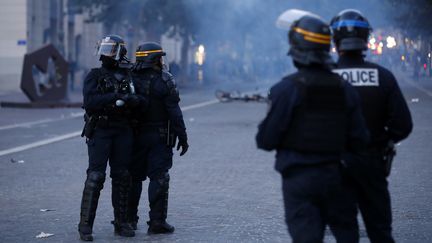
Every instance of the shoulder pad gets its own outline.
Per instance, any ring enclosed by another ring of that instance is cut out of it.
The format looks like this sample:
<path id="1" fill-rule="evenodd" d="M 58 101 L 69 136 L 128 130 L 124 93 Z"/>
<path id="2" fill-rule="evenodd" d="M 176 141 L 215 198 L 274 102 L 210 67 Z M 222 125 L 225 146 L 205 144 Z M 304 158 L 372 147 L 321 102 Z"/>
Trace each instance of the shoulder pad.
<path id="1" fill-rule="evenodd" d="M 176 89 L 176 84 L 174 78 L 172 74 L 166 71 L 162 71 L 162 79 L 167 85 L 170 90 L 172 89 Z"/>
<path id="2" fill-rule="evenodd" d="M 128 62 L 127 63 L 123 62 L 121 63 L 119 63 L 119 68 L 126 69 L 131 69 L 133 66 L 133 64 Z"/>
<path id="3" fill-rule="evenodd" d="M 174 78 L 172 74 L 170 72 L 166 71 L 163 70 L 162 73 L 162 79 L 167 82 L 167 81 L 174 80 Z"/>
<path id="4" fill-rule="evenodd" d="M 301 72 L 297 72 L 295 73 L 290 75 L 285 78 L 286 80 L 290 80 L 290 82 L 292 82 L 297 85 L 300 84 L 300 85 L 304 85 L 308 83 L 308 80 L 306 74 Z"/>
<path id="5" fill-rule="evenodd" d="M 104 74 L 103 68 L 101 67 L 97 68 L 93 68 L 89 71 L 88 75 L 101 76 L 103 74 Z"/>
<path id="6" fill-rule="evenodd" d="M 95 70 L 93 71 L 98 72 L 99 75 L 105 75 L 109 73 L 109 72 L 106 68 L 102 67 L 98 67 L 100 68 L 96 68 L 92 69 L 92 71 Z"/>

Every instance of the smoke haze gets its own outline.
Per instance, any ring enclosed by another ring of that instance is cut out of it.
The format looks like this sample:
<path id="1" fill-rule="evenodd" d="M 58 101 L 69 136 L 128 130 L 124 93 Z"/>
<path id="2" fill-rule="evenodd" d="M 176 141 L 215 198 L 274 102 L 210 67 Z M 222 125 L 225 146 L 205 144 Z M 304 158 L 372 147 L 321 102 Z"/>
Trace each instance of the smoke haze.
<path id="1" fill-rule="evenodd" d="M 286 31 L 275 28 L 275 22 L 278 16 L 287 9 L 296 8 L 310 11 L 319 15 L 326 21 L 330 21 L 332 17 L 342 10 L 348 8 L 355 8 L 364 13 L 374 27 L 388 26 L 391 22 L 386 16 L 385 11 L 388 7 L 388 3 L 381 1 L 364 0 L 366 1 L 320 0 L 303 1 L 297 0 L 286 1 L 276 0 L 261 1 L 257 0 L 238 0 L 234 1 L 226 0 L 213 0 L 207 1 L 185 0 L 186 8 L 197 27 L 195 38 L 196 44 L 203 44 L 206 48 L 206 74 L 217 81 L 223 79 L 247 79 L 243 81 L 253 81 L 260 82 L 271 79 L 271 82 L 292 70 L 291 59 L 286 56 L 288 50 L 287 35 Z"/>

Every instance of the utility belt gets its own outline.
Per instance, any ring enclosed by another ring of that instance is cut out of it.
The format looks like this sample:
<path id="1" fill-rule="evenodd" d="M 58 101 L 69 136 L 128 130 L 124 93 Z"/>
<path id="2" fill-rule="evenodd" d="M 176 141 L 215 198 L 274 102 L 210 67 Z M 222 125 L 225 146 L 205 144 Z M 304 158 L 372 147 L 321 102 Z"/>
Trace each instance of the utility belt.
<path id="1" fill-rule="evenodd" d="M 166 122 L 151 122 L 139 123 L 138 130 L 140 131 L 137 133 L 155 132 L 159 133 L 161 139 L 167 146 L 174 147 L 176 143 L 177 136 L 175 135 L 171 129 L 170 122 L 170 121 Z"/>
<path id="2" fill-rule="evenodd" d="M 167 121 L 163 121 L 161 122 L 139 122 L 139 127 L 143 128 L 147 128 L 149 129 L 162 127 L 164 128 L 168 128 L 168 123 Z"/>
<path id="3" fill-rule="evenodd" d="M 104 115 L 89 115 L 85 112 L 84 118 L 85 124 L 83 128 L 83 130 L 81 134 L 81 137 L 91 138 L 93 135 L 96 128 L 97 127 L 103 128 L 114 127 L 131 127 L 131 122 L 129 119 Z"/>
<path id="4" fill-rule="evenodd" d="M 129 119 L 125 118 L 110 116 L 102 115 L 104 116 L 97 116 L 96 118 L 97 122 L 97 126 L 100 127 L 104 128 L 116 126 L 122 126 L 129 127 L 131 126 L 131 122 Z"/>
<path id="5" fill-rule="evenodd" d="M 341 166 L 341 164 L 340 162 L 335 160 L 330 160 L 332 161 L 325 161 L 317 163 L 305 164 L 297 164 L 289 167 L 282 172 L 282 176 L 285 178 L 288 177 L 294 173 L 298 172 L 299 170 L 310 169 L 330 168 L 337 168 Z"/>

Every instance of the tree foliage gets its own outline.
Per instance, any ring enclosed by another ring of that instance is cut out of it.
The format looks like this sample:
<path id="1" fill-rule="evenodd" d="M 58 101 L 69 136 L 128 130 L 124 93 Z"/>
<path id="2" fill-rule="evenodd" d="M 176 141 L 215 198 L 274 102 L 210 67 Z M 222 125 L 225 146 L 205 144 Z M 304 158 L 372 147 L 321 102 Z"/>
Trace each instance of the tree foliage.
<path id="1" fill-rule="evenodd" d="M 146 31 L 146 40 L 159 42 L 163 34 L 181 39 L 183 44 L 181 48 L 181 63 L 182 70 L 187 70 L 188 66 L 189 47 L 194 43 L 204 44 L 208 53 L 207 58 L 208 62 L 243 63 L 248 62 L 251 70 L 274 66 L 286 60 L 285 54 L 288 48 L 287 43 L 286 31 L 282 31 L 275 28 L 275 19 L 285 10 L 291 8 L 297 8 L 315 12 L 328 21 L 343 9 L 352 8 L 362 11 L 370 21 L 375 29 L 392 27 L 399 29 L 407 36 L 414 38 L 432 38 L 432 29 L 428 24 L 432 15 L 432 0 L 418 0 L 414 1 L 398 0 L 364 0 L 360 1 L 354 0 L 288 0 L 153 0 L 70 0 L 75 8 L 86 13 L 89 22 L 100 22 L 105 25 L 105 33 L 111 33 L 126 28 L 136 33 Z M 227 64 L 228 68 L 233 65 Z"/>
<path id="2" fill-rule="evenodd" d="M 84 0 L 75 0 L 72 4 L 82 12 L 84 11 L 88 13 L 88 17 L 87 22 L 99 22 L 103 23 L 107 30 L 111 30 L 113 26 L 119 25 L 128 26 L 138 30 L 142 29 L 146 31 L 152 40 L 160 40 L 161 35 L 168 32 L 172 35 L 177 33 L 182 36 L 194 34 L 194 23 L 187 12 L 187 7 L 183 1 L 157 0 L 94 0 L 90 1 Z"/>
<path id="3" fill-rule="evenodd" d="M 395 26 L 399 28 L 407 35 L 413 38 L 417 37 L 428 38 L 432 38 L 432 29 L 429 24 L 431 20 L 432 16 L 432 0 L 418 0 L 414 1 L 398 0 L 387 0 L 391 5 L 391 11 L 389 11 L 389 17 L 395 20 Z"/>

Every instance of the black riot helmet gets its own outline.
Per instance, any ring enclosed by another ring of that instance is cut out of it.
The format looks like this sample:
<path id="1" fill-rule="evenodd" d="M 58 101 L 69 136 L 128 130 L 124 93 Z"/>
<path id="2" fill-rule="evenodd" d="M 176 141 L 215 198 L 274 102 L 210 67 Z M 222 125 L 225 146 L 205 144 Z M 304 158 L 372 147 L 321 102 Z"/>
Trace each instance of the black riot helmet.
<path id="1" fill-rule="evenodd" d="M 161 67 L 162 63 L 163 62 L 162 57 L 166 55 L 166 54 L 163 50 L 161 45 L 155 42 L 146 42 L 140 45 L 139 45 L 136 51 L 136 67 L 140 69 L 145 68 L 149 68 L 157 66 Z"/>
<path id="2" fill-rule="evenodd" d="M 127 50 L 123 38 L 117 35 L 109 35 L 105 37 L 98 43 L 97 50 L 97 55 L 102 59 L 106 58 L 107 57 L 118 62 L 126 58 Z"/>
<path id="3" fill-rule="evenodd" d="M 331 26 L 333 33 L 333 39 L 338 51 L 350 51 L 367 50 L 367 46 L 369 35 L 372 29 L 367 19 L 363 15 L 360 11 L 352 9 L 347 9 L 342 11 L 336 16 L 331 20 Z"/>
<path id="4" fill-rule="evenodd" d="M 288 35 L 290 47 L 288 54 L 292 56 L 293 60 L 298 63 L 307 66 L 313 64 L 331 65 L 333 61 L 329 53 L 331 41 L 331 32 L 329 26 L 321 19 L 317 17 L 309 15 L 305 15 L 291 25 Z"/>

